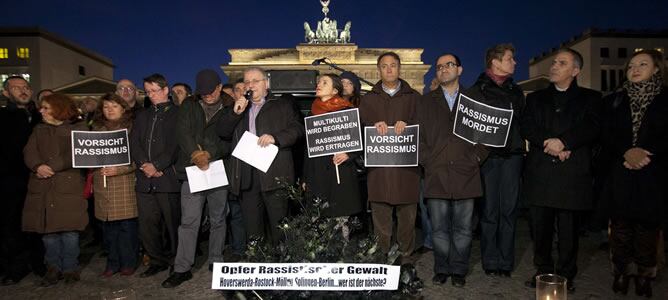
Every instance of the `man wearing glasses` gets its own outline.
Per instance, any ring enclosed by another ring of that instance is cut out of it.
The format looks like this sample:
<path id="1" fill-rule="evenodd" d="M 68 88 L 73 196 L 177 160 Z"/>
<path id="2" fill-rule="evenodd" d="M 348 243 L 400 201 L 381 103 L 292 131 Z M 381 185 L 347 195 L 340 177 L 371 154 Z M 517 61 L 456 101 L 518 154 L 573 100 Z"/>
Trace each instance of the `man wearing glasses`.
<path id="1" fill-rule="evenodd" d="M 468 272 L 473 228 L 472 219 L 474 204 L 474 198 L 482 196 L 482 187 L 480 173 L 480 163 L 488 156 L 484 146 L 472 144 L 452 134 L 459 94 L 463 90 L 459 82 L 463 69 L 459 58 L 453 54 L 447 53 L 438 57 L 436 64 L 436 76 L 439 86 L 424 97 L 418 106 L 418 118 L 421 128 L 420 163 L 425 171 L 424 196 L 431 221 L 434 250 L 434 284 L 444 284 L 450 276 L 453 286 L 461 287 L 465 285 L 465 276 Z"/>
<path id="2" fill-rule="evenodd" d="M 21 227 L 22 210 L 26 195 L 30 170 L 24 165 L 23 149 L 32 131 L 33 127 L 41 121 L 40 115 L 31 99 L 33 93 L 29 84 L 22 76 L 11 76 L 4 81 L 2 94 L 9 99 L 5 107 L 0 108 L 0 138 L 3 142 L 0 152 L 0 194 L 3 198 L 0 202 L 0 268 L 6 272 L 0 283 L 4 286 L 17 284 L 29 273 L 31 265 L 34 273 L 43 275 L 46 270 L 43 264 L 43 248 L 38 235 L 22 232 Z"/>
<path id="3" fill-rule="evenodd" d="M 137 104 L 138 92 L 136 87 L 133 82 L 128 79 L 122 79 L 117 82 L 116 88 L 116 94 L 120 96 L 128 103 L 132 110 L 135 114 L 144 107 L 140 104 Z"/>
<path id="4" fill-rule="evenodd" d="M 292 151 L 292 146 L 304 136 L 304 127 L 301 121 L 301 117 L 293 101 L 287 97 L 275 98 L 269 94 L 266 74 L 261 68 L 250 68 L 244 71 L 244 89 L 252 91 L 251 101 L 247 100 L 243 97 L 239 97 L 217 124 L 218 133 L 223 139 L 231 140 L 234 149 L 245 130 L 259 136 L 258 145 L 265 147 L 271 144 L 276 145 L 279 149 L 278 154 L 265 174 L 236 158 L 232 158 L 230 172 L 232 193 L 239 197 L 243 219 L 248 237 L 256 236 L 271 240 L 274 245 L 280 240 L 281 236 L 277 227 L 281 219 L 287 215 L 288 209 L 287 199 L 278 196 L 280 185 L 276 178 L 288 184 L 294 183 L 294 167 Z M 264 232 L 265 222 L 270 229 L 269 236 Z"/>
<path id="5" fill-rule="evenodd" d="M 136 116 L 130 136 L 131 154 L 136 167 L 136 188 L 140 238 L 146 251 L 150 258 L 150 266 L 139 277 L 149 277 L 165 270 L 172 264 L 176 253 L 177 235 L 177 229 L 180 223 L 180 211 L 179 196 L 180 188 L 174 168 L 178 155 L 178 146 L 175 137 L 178 108 L 168 99 L 169 89 L 166 79 L 161 74 L 155 74 L 144 78 L 144 88 L 152 104 L 149 108 L 140 110 Z M 168 249 L 163 248 L 163 232 L 164 228 L 169 236 Z"/>

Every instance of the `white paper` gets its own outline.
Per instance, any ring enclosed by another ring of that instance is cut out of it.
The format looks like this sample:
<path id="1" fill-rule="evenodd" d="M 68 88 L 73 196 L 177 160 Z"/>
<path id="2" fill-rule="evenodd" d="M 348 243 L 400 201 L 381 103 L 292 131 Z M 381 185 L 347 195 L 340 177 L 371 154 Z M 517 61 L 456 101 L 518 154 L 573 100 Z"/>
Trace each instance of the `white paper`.
<path id="1" fill-rule="evenodd" d="M 233 156 L 245 162 L 263 172 L 266 173 L 273 162 L 278 152 L 278 147 L 272 144 L 265 147 L 260 147 L 258 144 L 258 137 L 250 132 L 246 131 L 242 136 L 237 145 L 233 151 L 232 156 Z"/>
<path id="2" fill-rule="evenodd" d="M 225 168 L 222 160 L 217 160 L 209 163 L 209 168 L 204 171 L 195 166 L 186 167 L 186 171 L 191 194 L 192 193 L 198 192 L 215 188 L 228 185 L 228 181 Z"/>

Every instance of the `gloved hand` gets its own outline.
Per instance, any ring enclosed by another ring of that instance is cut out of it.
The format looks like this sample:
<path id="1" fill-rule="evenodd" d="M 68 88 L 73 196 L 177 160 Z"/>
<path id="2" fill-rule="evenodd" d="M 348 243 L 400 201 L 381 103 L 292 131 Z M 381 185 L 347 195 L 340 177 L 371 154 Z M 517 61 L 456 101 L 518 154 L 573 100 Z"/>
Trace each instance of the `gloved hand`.
<path id="1" fill-rule="evenodd" d="M 210 155 L 207 151 L 201 150 L 195 150 L 191 155 L 191 162 L 195 164 L 196 166 L 202 170 L 207 170 L 209 166 L 209 161 L 211 157 Z"/>

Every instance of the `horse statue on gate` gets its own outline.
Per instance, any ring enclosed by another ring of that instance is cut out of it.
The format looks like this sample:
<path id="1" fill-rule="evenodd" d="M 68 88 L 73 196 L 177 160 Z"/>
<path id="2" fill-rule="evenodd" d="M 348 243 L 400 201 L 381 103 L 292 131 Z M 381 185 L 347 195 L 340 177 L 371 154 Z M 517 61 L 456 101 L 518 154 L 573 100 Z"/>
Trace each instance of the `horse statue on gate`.
<path id="1" fill-rule="evenodd" d="M 305 38 L 305 42 L 309 43 L 309 44 L 314 42 L 315 41 L 316 35 L 311 29 L 308 23 L 309 22 L 304 22 Z"/>
<path id="2" fill-rule="evenodd" d="M 351 31 L 350 33 L 351 25 L 351 21 L 348 21 L 345 25 L 343 30 L 340 34 L 339 41 L 341 43 L 349 43 L 351 38 Z"/>

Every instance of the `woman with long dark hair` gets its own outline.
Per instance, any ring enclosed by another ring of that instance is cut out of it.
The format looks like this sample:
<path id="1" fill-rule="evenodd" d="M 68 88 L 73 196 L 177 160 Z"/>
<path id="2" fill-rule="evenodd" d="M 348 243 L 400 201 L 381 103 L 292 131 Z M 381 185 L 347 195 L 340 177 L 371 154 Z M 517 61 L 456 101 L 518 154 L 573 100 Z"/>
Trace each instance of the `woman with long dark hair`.
<path id="1" fill-rule="evenodd" d="M 665 75 L 662 54 L 654 50 L 643 50 L 632 55 L 626 67 L 627 80 L 620 90 L 606 97 L 607 110 L 605 114 L 602 135 L 603 149 L 609 159 L 609 170 L 604 189 L 604 200 L 609 201 L 611 238 L 611 255 L 614 277 L 612 288 L 614 292 L 627 293 L 630 279 L 635 277 L 635 291 L 637 295 L 652 296 L 651 281 L 656 277 L 657 265 L 657 239 L 665 207 L 667 164 L 666 157 L 668 150 L 668 90 L 663 79 Z"/>

